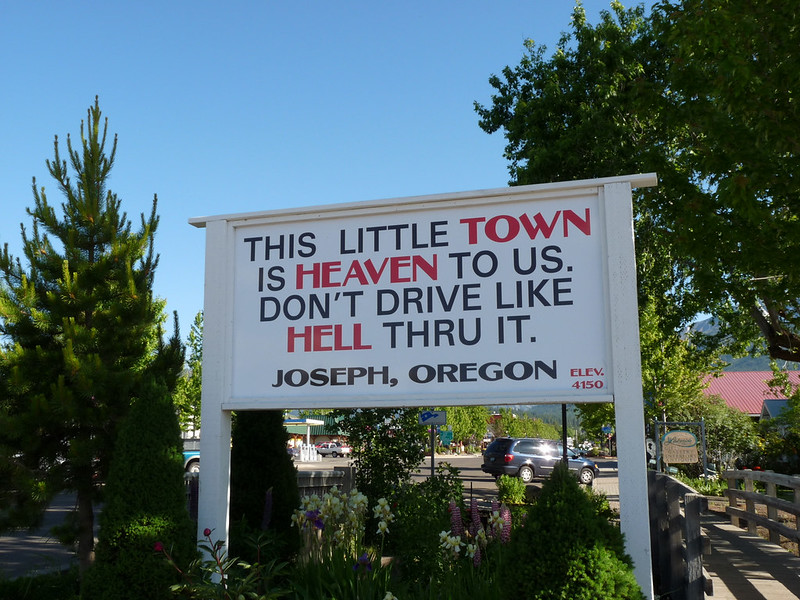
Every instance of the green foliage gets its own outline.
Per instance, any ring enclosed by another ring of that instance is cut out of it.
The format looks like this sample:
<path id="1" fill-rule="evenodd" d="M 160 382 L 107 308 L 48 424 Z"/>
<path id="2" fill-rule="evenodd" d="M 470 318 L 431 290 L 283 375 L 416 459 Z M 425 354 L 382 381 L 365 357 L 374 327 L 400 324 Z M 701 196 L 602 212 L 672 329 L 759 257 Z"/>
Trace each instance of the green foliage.
<path id="1" fill-rule="evenodd" d="M 105 492 L 105 506 L 101 516 L 101 525 L 95 563 L 85 576 L 82 588 L 82 598 L 86 600 L 110 598 L 168 598 L 167 587 L 177 581 L 177 574 L 152 551 L 157 542 L 168 546 L 181 565 L 186 566 L 195 557 L 194 526 L 187 512 L 180 433 L 174 407 L 163 386 L 150 384 L 133 403 L 130 413 L 121 427 L 115 450 L 115 455 Z"/>
<path id="2" fill-rule="evenodd" d="M 310 562 L 298 565 L 292 583 L 292 598 L 299 600 L 385 600 L 387 591 L 398 588 L 393 586 L 391 568 L 380 566 L 380 556 L 363 555 L 361 559 L 347 556 L 342 553 L 335 553 L 323 562 Z"/>
<path id="3" fill-rule="evenodd" d="M 355 410 L 336 410 L 333 414 L 340 419 L 339 424 L 353 448 L 353 459 L 356 469 L 356 487 L 370 498 L 389 497 L 399 484 L 409 481 L 411 473 L 418 467 L 423 458 L 428 441 L 427 429 L 418 423 L 419 409 L 391 409 L 375 408 Z"/>
<path id="4" fill-rule="evenodd" d="M 79 589 L 77 568 L 72 568 L 67 570 L 28 577 L 21 577 L 11 580 L 0 580 L 0 600 L 38 600 L 42 599 L 53 600 L 78 600 L 78 593 Z"/>
<path id="5" fill-rule="evenodd" d="M 583 491 L 565 465 L 560 464 L 555 467 L 551 476 L 544 484 L 539 498 L 529 510 L 524 527 L 516 531 L 511 540 L 510 555 L 515 557 L 513 563 L 503 563 L 499 579 L 503 587 L 503 596 L 519 598 L 565 598 L 598 599 L 644 598 L 633 577 L 631 561 L 624 551 L 623 537 L 619 529 L 609 522 L 607 513 L 601 500 L 590 498 L 591 491 Z"/>
<path id="6" fill-rule="evenodd" d="M 670 69 L 663 108 L 665 133 L 673 135 L 684 152 L 678 157 L 681 168 L 701 188 L 689 197 L 674 196 L 671 206 L 662 205 L 682 231 L 680 243 L 696 265 L 695 278 L 698 292 L 729 302 L 729 309 L 720 314 L 740 341 L 759 333 L 770 356 L 777 359 L 800 361 L 800 288 L 800 265 L 796 259 L 800 243 L 800 232 L 797 227 L 798 195 L 797 167 L 800 112 L 796 99 L 800 83 L 800 30 L 796 27 L 800 14 L 797 3 L 766 0 L 754 4 L 746 1 L 688 0 L 664 3 L 655 22 Z"/>
<path id="7" fill-rule="evenodd" d="M 268 411 L 243 411 L 236 414 L 232 429 L 231 468 L 230 481 L 231 492 L 230 507 L 230 518 L 233 525 L 231 533 L 231 552 L 249 562 L 254 562 L 256 558 L 250 555 L 252 548 L 246 541 L 248 535 L 263 530 L 274 532 L 283 558 L 290 556 L 299 546 L 297 531 L 291 528 L 291 515 L 300 502 L 295 467 L 286 451 L 288 435 L 283 425 L 283 411 L 272 410 Z"/>
<path id="8" fill-rule="evenodd" d="M 0 336 L 3 340 L 0 368 L 0 476 L 12 477 L 14 494 L 0 495 L 0 516 L 19 521 L 42 509 L 53 494 L 63 489 L 76 490 L 78 509 L 78 550 L 82 568 L 88 567 L 93 547 L 94 507 L 108 472 L 117 430 L 141 381 L 156 378 L 172 386 L 183 363 L 183 348 L 177 332 L 167 345 L 162 342 L 159 328 L 164 303 L 153 298 L 152 286 L 159 257 L 154 252 L 154 238 L 158 224 L 155 198 L 149 216 L 141 215 L 141 226 L 135 230 L 121 207 L 121 200 L 106 187 L 116 155 L 116 138 L 106 154 L 107 123 L 103 122 L 97 100 L 81 126 L 80 144 L 75 148 L 67 135 L 67 157 L 62 157 L 57 137 L 54 146 L 54 158 L 45 163 L 58 191 L 65 197 L 58 211 L 49 202 L 44 190 L 33 183 L 34 206 L 27 211 L 32 220 L 31 230 L 22 227 L 24 261 L 9 254 L 7 244 L 0 255 Z"/>
<path id="9" fill-rule="evenodd" d="M 703 400 L 685 407 L 685 412 L 678 414 L 678 418 L 696 422 L 701 418 L 705 420 L 707 453 L 708 461 L 716 466 L 718 473 L 734 466 L 737 459 L 757 445 L 758 438 L 755 425 L 749 415 L 727 405 L 720 397 L 707 397 Z"/>
<path id="10" fill-rule="evenodd" d="M 501 475 L 496 479 L 496 483 L 498 490 L 498 501 L 507 504 L 524 504 L 526 501 L 526 494 L 527 486 L 521 478 L 505 475 Z"/>
<path id="11" fill-rule="evenodd" d="M 170 590 L 184 598 L 199 600 L 271 600 L 289 595 L 289 591 L 282 586 L 280 581 L 284 574 L 286 563 L 278 562 L 274 559 L 261 562 L 261 557 L 276 554 L 276 550 L 270 549 L 270 541 L 264 533 L 248 538 L 247 543 L 252 546 L 251 554 L 257 557 L 259 562 L 249 564 L 235 557 L 230 557 L 224 548 L 224 544 L 221 540 L 214 541 L 210 538 L 213 531 L 206 529 L 205 538 L 197 544 L 206 557 L 197 559 L 184 571 L 177 565 L 168 549 L 158 543 L 156 551 L 164 554 L 163 563 L 182 573 L 182 581 L 171 586 Z"/>
<path id="12" fill-rule="evenodd" d="M 726 480 L 713 478 L 689 477 L 684 475 L 679 472 L 675 477 L 702 495 L 711 496 L 724 496 L 728 488 Z"/>

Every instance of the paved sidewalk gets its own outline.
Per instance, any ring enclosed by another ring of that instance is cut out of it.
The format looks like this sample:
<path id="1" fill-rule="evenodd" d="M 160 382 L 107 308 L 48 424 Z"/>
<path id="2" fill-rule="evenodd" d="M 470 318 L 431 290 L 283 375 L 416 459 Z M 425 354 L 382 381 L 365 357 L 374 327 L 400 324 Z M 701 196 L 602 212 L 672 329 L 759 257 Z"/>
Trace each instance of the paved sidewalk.
<path id="1" fill-rule="evenodd" d="M 74 495 L 68 494 L 58 494 L 48 510 L 47 509 L 42 525 L 33 531 L 22 530 L 6 535 L 0 536 L 0 578 L 8 579 L 39 574 L 64 569 L 77 563 L 77 555 L 51 537 L 50 530 L 53 526 L 62 523 L 66 515 L 73 509 L 75 500 Z"/>

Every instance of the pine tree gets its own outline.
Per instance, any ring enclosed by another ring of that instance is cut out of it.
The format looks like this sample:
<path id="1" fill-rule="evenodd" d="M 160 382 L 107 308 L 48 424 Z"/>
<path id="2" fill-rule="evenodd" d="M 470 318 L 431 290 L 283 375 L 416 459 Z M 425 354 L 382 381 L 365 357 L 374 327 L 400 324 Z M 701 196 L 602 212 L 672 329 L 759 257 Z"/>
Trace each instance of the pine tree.
<path id="1" fill-rule="evenodd" d="M 203 310 L 196 314 L 188 336 L 187 347 L 189 354 L 186 366 L 188 371 L 179 381 L 173 396 L 173 400 L 178 411 L 181 428 L 185 431 L 197 432 L 200 428 L 201 422 L 202 353 L 203 333 Z"/>
<path id="2" fill-rule="evenodd" d="M 153 298 L 152 285 L 158 258 L 153 249 L 158 222 L 155 197 L 149 216 L 141 215 L 141 224 L 135 231 L 117 196 L 106 187 L 117 149 L 117 136 L 106 154 L 107 128 L 96 99 L 81 127 L 79 147 L 67 136 L 67 159 L 62 159 L 57 135 L 54 144 L 54 158 L 45 163 L 64 199 L 58 212 L 49 202 L 44 190 L 33 181 L 34 206 L 26 211 L 33 221 L 30 233 L 21 226 L 24 261 L 10 254 L 6 243 L 0 256 L 0 333 L 4 344 L 0 358 L 0 470 L 14 479 L 13 494 L 0 496 L 0 519 L 7 521 L 40 513 L 55 492 L 72 489 L 77 495 L 76 532 L 79 558 L 82 571 L 91 563 L 94 543 L 94 508 L 107 473 L 117 428 L 141 382 L 155 377 L 174 387 L 183 361 L 183 349 L 177 329 L 167 346 L 161 342 L 160 322 L 164 303 Z"/>

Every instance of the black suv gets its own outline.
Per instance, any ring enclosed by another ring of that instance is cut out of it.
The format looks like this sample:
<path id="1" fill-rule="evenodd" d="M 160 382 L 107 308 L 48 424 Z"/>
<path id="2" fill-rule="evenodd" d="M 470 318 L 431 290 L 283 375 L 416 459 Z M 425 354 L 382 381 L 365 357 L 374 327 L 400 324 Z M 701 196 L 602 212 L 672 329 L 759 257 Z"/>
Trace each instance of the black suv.
<path id="1" fill-rule="evenodd" d="M 558 441 L 536 438 L 496 438 L 487 448 L 484 453 L 482 471 L 496 477 L 503 475 L 519 476 L 527 484 L 535 477 L 547 477 L 553 468 L 563 458 L 562 446 Z M 581 483 L 589 486 L 599 474 L 599 469 L 594 462 L 577 454 L 568 447 L 567 451 L 570 470 L 576 472 Z"/>

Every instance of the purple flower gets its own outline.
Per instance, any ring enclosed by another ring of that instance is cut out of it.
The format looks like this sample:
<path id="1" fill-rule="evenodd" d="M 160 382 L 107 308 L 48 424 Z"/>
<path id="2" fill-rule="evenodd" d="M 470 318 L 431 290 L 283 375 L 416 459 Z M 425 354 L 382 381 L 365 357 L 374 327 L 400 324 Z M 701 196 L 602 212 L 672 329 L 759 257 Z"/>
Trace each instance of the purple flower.
<path id="1" fill-rule="evenodd" d="M 324 523 L 320 517 L 320 511 L 317 509 L 312 511 L 306 511 L 305 516 L 307 520 L 313 524 L 313 526 L 320 530 L 324 530 Z"/>
<path id="2" fill-rule="evenodd" d="M 163 552 L 164 550 L 164 546 L 162 542 L 159 541 L 155 543 L 153 548 L 155 552 Z"/>
<path id="3" fill-rule="evenodd" d="M 481 562 L 481 552 L 480 547 L 477 543 L 476 546 L 475 552 L 473 558 L 473 566 L 477 568 L 478 567 L 480 566 Z"/>
<path id="4" fill-rule="evenodd" d="M 205 528 L 203 532 L 203 534 L 205 537 L 209 537 L 211 535 L 212 531 L 210 528 Z"/>
<path id="5" fill-rule="evenodd" d="M 363 570 L 371 573 L 372 569 L 372 565 L 366 552 L 364 552 L 357 560 L 353 567 L 354 572 L 355 571 Z"/>

